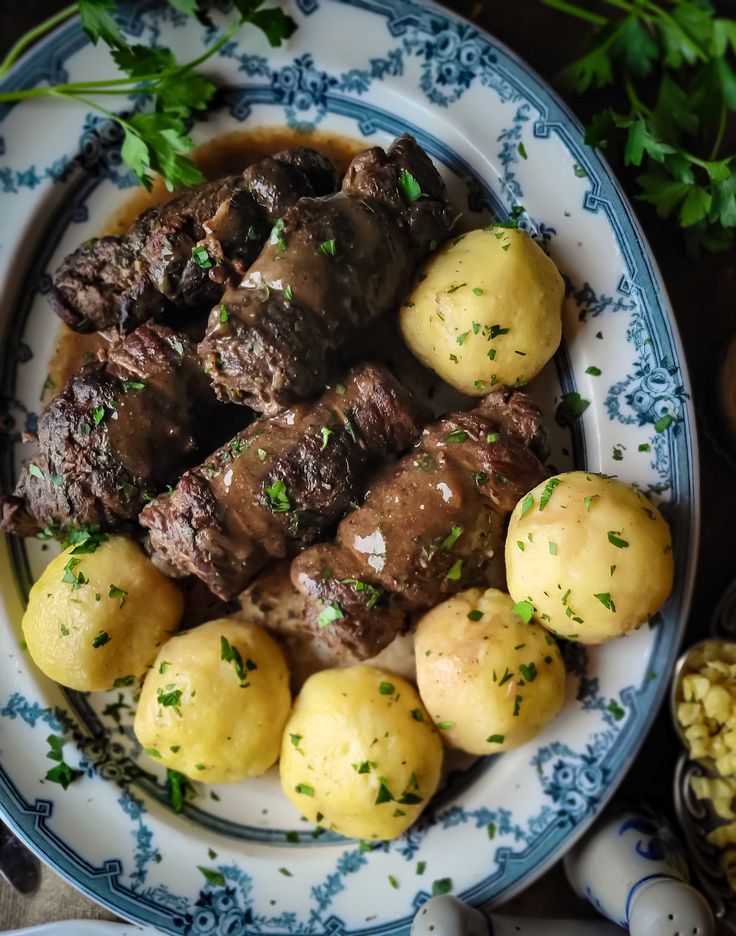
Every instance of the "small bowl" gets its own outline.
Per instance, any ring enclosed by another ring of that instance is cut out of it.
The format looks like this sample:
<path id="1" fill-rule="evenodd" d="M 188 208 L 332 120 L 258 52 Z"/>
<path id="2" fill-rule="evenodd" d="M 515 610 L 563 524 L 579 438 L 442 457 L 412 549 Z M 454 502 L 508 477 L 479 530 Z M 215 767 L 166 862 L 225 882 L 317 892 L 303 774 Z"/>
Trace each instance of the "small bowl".
<path id="1" fill-rule="evenodd" d="M 682 692 L 682 683 L 686 675 L 699 671 L 705 664 L 710 662 L 720 660 L 730 664 L 736 664 L 736 641 L 714 638 L 700 641 L 692 646 L 678 658 L 674 668 L 670 694 L 670 704 L 673 723 L 678 736 L 689 754 L 689 746 L 682 727 L 677 719 L 677 710 L 679 703 L 685 701 Z M 714 767 L 713 759 L 708 758 L 697 759 L 710 768 Z"/>

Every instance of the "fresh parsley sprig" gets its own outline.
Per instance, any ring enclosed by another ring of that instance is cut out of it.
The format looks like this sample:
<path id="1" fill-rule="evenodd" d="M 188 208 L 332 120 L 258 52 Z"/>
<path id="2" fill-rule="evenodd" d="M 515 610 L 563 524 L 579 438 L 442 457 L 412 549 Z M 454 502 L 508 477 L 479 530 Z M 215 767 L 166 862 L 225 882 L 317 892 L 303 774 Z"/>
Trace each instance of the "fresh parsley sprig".
<path id="1" fill-rule="evenodd" d="M 586 143 L 603 148 L 621 143 L 625 165 L 642 168 L 637 178 L 641 199 L 653 205 L 662 217 L 675 218 L 691 240 L 710 250 L 723 250 L 733 245 L 736 228 L 736 179 L 734 153 L 721 153 L 729 120 L 736 107 L 736 20 L 717 15 L 710 0 L 587 0 L 582 4 L 569 0 L 541 0 L 547 5 L 591 24 L 595 30 L 583 55 L 566 67 L 560 77 L 563 88 L 578 93 L 618 83 L 627 105 L 625 110 L 608 109 L 596 114 L 586 132 Z"/>
<path id="2" fill-rule="evenodd" d="M 189 62 L 180 64 L 170 49 L 128 43 L 114 17 L 116 0 L 78 0 L 27 33 L 13 46 L 0 65 L 0 79 L 6 74 L 24 50 L 43 35 L 76 13 L 80 15 L 82 26 L 94 44 L 101 41 L 110 48 L 113 60 L 126 77 L 60 84 L 0 93 L 0 103 L 9 103 L 41 97 L 54 97 L 85 104 L 119 125 L 124 133 L 121 154 L 123 160 L 148 189 L 152 186 L 151 171 L 159 172 L 169 189 L 191 186 L 204 180 L 201 172 L 185 154 L 192 149 L 193 143 L 188 133 L 193 118 L 209 106 L 217 87 L 195 70 L 220 50 L 247 23 L 262 30 L 272 46 L 278 46 L 293 34 L 297 23 L 278 7 L 263 8 L 264 0 L 233 0 L 239 16 L 201 55 Z M 94 100 L 102 96 L 138 97 L 152 101 L 153 111 L 138 111 L 130 115 L 116 113 Z M 198 0 L 168 0 L 179 11 L 209 22 Z"/>

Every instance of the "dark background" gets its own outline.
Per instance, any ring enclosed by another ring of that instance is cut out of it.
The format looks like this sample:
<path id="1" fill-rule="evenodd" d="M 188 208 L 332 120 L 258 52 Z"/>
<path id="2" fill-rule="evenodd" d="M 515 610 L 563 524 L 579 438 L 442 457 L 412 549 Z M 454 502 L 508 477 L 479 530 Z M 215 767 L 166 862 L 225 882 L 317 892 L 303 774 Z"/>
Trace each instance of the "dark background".
<path id="1" fill-rule="evenodd" d="M 706 635 L 713 610 L 723 590 L 736 573 L 736 549 L 733 542 L 736 525 L 736 471 L 722 453 L 728 450 L 729 433 L 719 418 L 717 379 L 724 352 L 736 329 L 735 297 L 736 289 L 736 252 L 689 257 L 680 232 L 673 224 L 660 220 L 647 205 L 633 202 L 662 271 L 681 334 L 694 390 L 694 400 L 700 434 L 700 452 L 702 529 L 697 579 L 686 639 L 687 644 Z M 542 5 L 538 0 L 454 0 L 445 5 L 475 21 L 513 49 L 551 83 L 558 71 L 576 55 L 586 34 L 586 26 Z M 664 708 L 640 757 L 625 782 L 622 792 L 633 799 L 649 801 L 667 811 L 671 809 L 672 774 L 679 749 L 669 721 L 668 708 Z M 67 4 L 61 0 L 0 0 L 0 56 L 21 34 Z M 604 104 L 615 103 L 615 92 L 597 91 L 583 100 L 571 98 L 568 102 L 584 121 Z M 620 168 L 613 157 L 614 168 L 632 200 L 636 194 L 631 173 Z M 736 14 L 736 1 L 715 4 L 726 15 Z"/>

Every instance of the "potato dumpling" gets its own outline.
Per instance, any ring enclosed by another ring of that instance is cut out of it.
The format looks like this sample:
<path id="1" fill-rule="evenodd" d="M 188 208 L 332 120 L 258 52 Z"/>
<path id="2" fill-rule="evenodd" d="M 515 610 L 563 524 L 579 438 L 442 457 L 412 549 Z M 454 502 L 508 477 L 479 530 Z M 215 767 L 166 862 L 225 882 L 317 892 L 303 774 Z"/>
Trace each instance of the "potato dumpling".
<path id="1" fill-rule="evenodd" d="M 517 747 L 534 737 L 559 713 L 564 701 L 566 673 L 555 638 L 534 622 L 526 623 L 514 610 L 514 602 L 507 593 L 492 588 L 487 590 L 473 588 L 462 592 L 443 602 L 421 618 L 415 634 L 418 685 L 421 697 L 447 744 L 474 754 L 487 755 Z"/>
<path id="2" fill-rule="evenodd" d="M 274 764 L 278 756 L 282 732 L 290 711 L 289 672 L 282 652 L 271 636 L 254 624 L 230 618 L 211 621 L 174 637 L 163 646 L 143 685 L 134 724 L 135 734 L 146 753 L 167 766 L 197 780 L 210 783 L 227 783 L 262 774 Z"/>
<path id="3" fill-rule="evenodd" d="M 671 591 L 673 580 L 672 542 L 669 527 L 653 504 L 637 490 L 619 481 L 584 471 L 563 473 L 543 482 L 519 501 L 511 516 L 505 549 L 508 589 L 515 601 L 531 603 L 536 618 L 556 634 L 588 644 L 598 644 L 636 629 L 660 609 Z"/>
<path id="4" fill-rule="evenodd" d="M 286 795 L 309 820 L 345 835 L 365 839 L 391 839 L 397 837 L 415 821 L 436 790 L 439 783 L 443 754 L 441 741 L 415 689 L 400 677 L 368 665 L 317 672 L 306 681 L 297 699 L 283 738 L 280 765 L 281 782 Z"/>
<path id="5" fill-rule="evenodd" d="M 178 628 L 183 610 L 183 599 L 177 587 L 155 567 L 136 543 L 122 536 L 112 536 L 97 545 L 98 538 L 93 536 L 69 547 L 51 561 L 31 590 L 22 625 L 24 637 L 33 661 L 48 676 L 62 685 L 81 691 L 106 690 L 132 682 L 152 663 L 161 645 Z"/>
<path id="6" fill-rule="evenodd" d="M 530 236 L 518 230 L 494 226 L 466 233 L 445 244 L 426 263 L 413 290 L 400 310 L 400 325 L 405 342 L 420 361 L 461 392 L 477 396 L 486 395 L 495 384 L 522 385 L 532 379 L 555 353 L 561 341 L 561 317 L 564 283 L 555 265 Z"/>

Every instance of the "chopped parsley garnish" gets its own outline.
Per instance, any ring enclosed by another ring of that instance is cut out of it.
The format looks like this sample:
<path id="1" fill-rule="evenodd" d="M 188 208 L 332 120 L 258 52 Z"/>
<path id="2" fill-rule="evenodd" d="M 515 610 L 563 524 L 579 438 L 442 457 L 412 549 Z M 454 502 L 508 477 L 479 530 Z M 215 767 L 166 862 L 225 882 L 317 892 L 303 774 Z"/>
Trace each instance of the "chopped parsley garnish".
<path id="1" fill-rule="evenodd" d="M 607 710 L 617 721 L 623 719 L 625 716 L 625 710 L 616 700 L 612 699 L 607 706 Z"/>
<path id="2" fill-rule="evenodd" d="M 579 418 L 589 406 L 590 402 L 582 397 L 579 393 L 573 391 L 563 394 L 560 402 L 557 407 L 556 414 L 556 421 L 562 425 L 568 425 L 575 418 Z"/>
<path id="3" fill-rule="evenodd" d="M 510 672 L 507 667 L 506 667 L 503 675 L 499 681 L 498 684 L 499 687 L 503 686 L 507 682 L 513 678 L 513 673 Z"/>
<path id="4" fill-rule="evenodd" d="M 292 745 L 296 748 L 298 748 L 303 736 L 297 733 L 290 733 L 290 738 Z"/>
<path id="5" fill-rule="evenodd" d="M 119 598 L 119 607 L 122 608 L 128 595 L 128 592 L 111 583 L 108 590 L 108 597 L 113 598 Z"/>
<path id="6" fill-rule="evenodd" d="M 229 319 L 229 313 L 227 308 L 224 304 L 220 304 L 219 309 L 219 323 L 226 323 Z"/>
<path id="7" fill-rule="evenodd" d="M 395 686 L 391 683 L 386 681 L 379 682 L 379 693 L 383 695 L 390 695 L 394 694 L 395 690 Z"/>
<path id="8" fill-rule="evenodd" d="M 269 505 L 273 512 L 281 513 L 290 511 L 292 508 L 288 496 L 287 488 L 285 482 L 281 479 L 275 479 L 271 485 L 264 485 L 264 491 L 268 500 Z"/>
<path id="9" fill-rule="evenodd" d="M 203 269 L 211 269 L 215 264 L 207 249 L 202 245 L 198 245 L 192 248 L 191 256 L 196 265 Z"/>
<path id="10" fill-rule="evenodd" d="M 508 334 L 510 331 L 510 327 L 502 327 L 498 324 L 495 324 L 490 327 L 489 336 L 489 340 L 493 340 L 497 337 Z"/>
<path id="11" fill-rule="evenodd" d="M 346 417 L 343 424 L 345 431 L 351 439 L 353 443 L 357 444 L 357 434 L 355 426 L 351 418 L 353 414 L 352 409 Z"/>
<path id="12" fill-rule="evenodd" d="M 455 725 L 455 723 L 450 721 L 441 721 L 436 723 L 436 727 L 440 730 L 448 730 L 452 729 Z"/>
<path id="13" fill-rule="evenodd" d="M 43 470 L 39 466 L 34 463 L 30 463 L 28 469 L 30 474 L 40 480 L 45 480 L 45 476 Z"/>
<path id="14" fill-rule="evenodd" d="M 450 354 L 449 357 L 450 360 L 455 363 L 459 363 L 459 360 L 456 354 Z"/>
<path id="15" fill-rule="evenodd" d="M 471 332 L 467 331 L 456 336 L 456 340 L 457 344 L 462 346 L 467 338 Z"/>
<path id="16" fill-rule="evenodd" d="M 483 289 L 479 287 L 474 287 L 472 291 L 474 295 L 479 296 L 483 295 Z M 474 327 L 474 333 L 478 334 L 477 333 L 477 331 Z M 475 326 L 476 322 L 474 325 Z"/>
<path id="17" fill-rule="evenodd" d="M 201 866 L 197 866 L 198 869 L 204 877 L 208 884 L 217 887 L 226 887 L 226 880 L 224 876 L 221 872 Z"/>
<path id="18" fill-rule="evenodd" d="M 504 741 L 505 736 L 500 734 L 492 734 L 487 739 L 487 743 L 491 743 L 502 744 Z"/>
<path id="19" fill-rule="evenodd" d="M 266 457 L 267 459 L 267 451 L 261 448 L 257 448 L 257 455 L 260 461 L 265 461 Z"/>
<path id="20" fill-rule="evenodd" d="M 184 346 L 182 342 L 179 338 L 173 337 L 168 340 L 173 349 L 179 356 L 183 356 L 184 352 Z"/>
<path id="21" fill-rule="evenodd" d="M 472 621 L 476 622 L 482 619 L 484 615 L 482 611 L 474 609 L 467 613 L 467 618 Z"/>
<path id="22" fill-rule="evenodd" d="M 159 687 L 157 690 L 157 701 L 163 707 L 172 707 L 177 715 L 181 716 L 181 710 L 182 690 L 178 689 L 172 684 L 168 684 L 165 688 Z"/>
<path id="23" fill-rule="evenodd" d="M 484 471 L 474 472 L 473 477 L 474 481 L 477 485 L 481 485 L 486 483 L 489 479 L 489 475 Z"/>
<path id="24" fill-rule="evenodd" d="M 71 783 L 81 775 L 81 771 L 76 770 L 70 767 L 63 759 L 63 738 L 55 735 L 50 735 L 46 738 L 50 748 L 47 754 L 47 758 L 57 762 L 56 766 L 50 769 L 45 775 L 45 779 L 58 784 L 65 790 L 69 787 Z"/>
<path id="25" fill-rule="evenodd" d="M 125 391 L 137 390 L 136 391 L 144 389 L 146 385 L 142 382 L 133 380 L 123 380 L 122 385 Z"/>
<path id="26" fill-rule="evenodd" d="M 319 247 L 320 252 L 325 255 L 335 256 L 336 250 L 336 242 L 334 238 L 332 238 L 321 243 Z"/>
<path id="27" fill-rule="evenodd" d="M 458 429 L 451 432 L 445 437 L 444 442 L 454 444 L 461 443 L 467 440 L 469 434 L 464 430 Z"/>
<path id="28" fill-rule="evenodd" d="M 365 761 L 361 763 L 353 763 L 352 766 L 355 771 L 359 774 L 366 774 L 370 773 L 371 769 L 377 767 L 377 763 L 372 761 Z"/>
<path id="29" fill-rule="evenodd" d="M 546 484 L 544 489 L 540 497 L 539 510 L 543 511 L 551 498 L 555 490 L 561 483 L 560 478 L 550 478 Z"/>
<path id="30" fill-rule="evenodd" d="M 587 367 L 585 373 L 594 376 L 600 376 L 603 372 L 596 366 L 592 365 Z"/>
<path id="31" fill-rule="evenodd" d="M 167 767 L 166 776 L 166 784 L 168 788 L 169 796 L 169 803 L 175 813 L 181 813 L 185 800 L 189 794 L 194 794 L 195 790 L 186 777 L 178 771 Z"/>
<path id="32" fill-rule="evenodd" d="M 161 759 L 161 754 L 157 749 L 153 748 L 143 748 L 144 752 L 149 756 L 155 759 Z"/>
<path id="33" fill-rule="evenodd" d="M 269 235 L 269 242 L 277 247 L 279 251 L 284 251 L 287 245 L 283 234 L 284 222 L 283 218 L 279 218 L 275 223 Z"/>
<path id="34" fill-rule="evenodd" d="M 257 664 L 249 658 L 244 661 L 240 652 L 237 647 L 232 646 L 225 636 L 221 635 L 220 641 L 221 649 L 221 660 L 233 664 L 237 676 L 240 682 L 240 687 L 245 688 L 249 687 L 248 680 L 248 674 L 257 669 Z"/>
<path id="35" fill-rule="evenodd" d="M 496 432 L 488 434 L 486 440 L 488 444 L 497 444 L 500 440 L 500 434 Z"/>
<path id="36" fill-rule="evenodd" d="M 607 533 L 609 543 L 614 546 L 618 548 L 625 548 L 629 546 L 628 542 L 620 537 L 620 533 L 616 531 L 608 531 L 608 535 Z"/>
<path id="37" fill-rule="evenodd" d="M 325 627 L 339 620 L 343 620 L 345 616 L 341 607 L 337 601 L 333 601 L 321 611 L 317 619 L 317 624 L 320 629 Z"/>
<path id="38" fill-rule="evenodd" d="M 616 607 L 610 593 L 598 593 L 593 596 L 602 603 L 604 607 L 613 612 L 616 612 Z"/>
<path id="39" fill-rule="evenodd" d="M 366 607 L 372 610 L 383 593 L 383 589 L 357 579 L 349 578 L 340 580 L 341 584 L 349 584 L 358 593 L 365 592 L 367 596 Z"/>
<path id="40" fill-rule="evenodd" d="M 92 642 L 92 646 L 96 649 L 101 647 L 108 643 L 111 639 L 109 635 L 106 631 L 100 631 L 94 638 Z"/>
<path id="41" fill-rule="evenodd" d="M 327 427 L 321 427 L 321 433 L 322 443 L 320 449 L 320 451 L 326 450 L 330 436 L 333 434 L 333 430 Z"/>
<path id="42" fill-rule="evenodd" d="M 379 805 L 384 803 L 393 801 L 394 799 L 387 782 L 385 778 L 381 777 L 379 780 L 379 787 L 374 804 Z"/>
<path id="43" fill-rule="evenodd" d="M 411 710 L 410 714 L 413 720 L 420 722 L 424 722 L 424 716 L 422 710 L 417 708 Z"/>
<path id="44" fill-rule="evenodd" d="M 411 203 L 417 200 L 422 194 L 421 188 L 417 180 L 412 173 L 405 169 L 400 172 L 399 179 L 399 185 L 407 202 Z"/>
<path id="45" fill-rule="evenodd" d="M 521 503 L 521 511 L 520 518 L 523 519 L 526 514 L 531 510 L 534 504 L 534 498 L 532 493 L 528 493 L 523 499 Z"/>
<path id="46" fill-rule="evenodd" d="M 457 559 L 453 564 L 447 573 L 446 578 L 452 581 L 457 581 L 461 578 L 462 574 L 463 561 L 461 559 Z"/>
<path id="47" fill-rule="evenodd" d="M 73 591 L 78 590 L 83 585 L 87 584 L 89 580 L 81 570 L 75 574 L 74 570 L 82 561 L 76 558 L 70 558 L 64 567 L 64 574 L 61 581 L 65 584 L 70 584 Z"/>
<path id="48" fill-rule="evenodd" d="M 519 673 L 526 682 L 533 682 L 536 678 L 538 674 L 536 663 L 532 662 L 529 664 L 519 664 Z"/>
<path id="49" fill-rule="evenodd" d="M 457 541 L 463 532 L 463 528 L 459 526 L 453 526 L 450 532 L 441 543 L 440 548 L 442 550 L 449 550 Z"/>
<path id="50" fill-rule="evenodd" d="M 293 293 L 291 285 L 287 284 L 283 289 L 283 296 L 287 301 L 291 301 L 293 298 Z"/>
<path id="51" fill-rule="evenodd" d="M 523 142 L 520 141 L 517 145 L 517 151 L 519 155 L 522 159 L 527 160 L 528 156 Z"/>
<path id="52" fill-rule="evenodd" d="M 590 509 L 592 502 L 600 497 L 600 495 L 592 495 L 584 498 L 584 503 L 586 511 L 590 513 Z"/>
<path id="53" fill-rule="evenodd" d="M 487 356 L 491 361 L 495 360 L 496 354 L 496 350 L 492 348 L 487 351 Z"/>
<path id="54" fill-rule="evenodd" d="M 513 716 L 518 717 L 520 713 L 521 704 L 523 701 L 523 697 L 519 694 L 515 695 L 514 705 Z"/>
<path id="55" fill-rule="evenodd" d="M 533 616 L 534 608 L 533 604 L 529 601 L 520 601 L 515 604 L 512 609 L 512 613 L 516 614 L 526 624 L 530 623 Z"/>
<path id="56" fill-rule="evenodd" d="M 432 896 L 440 896 L 451 892 L 453 888 L 453 884 L 451 878 L 444 878 L 433 881 L 432 885 Z"/>
<path id="57" fill-rule="evenodd" d="M 114 689 L 128 687 L 135 683 L 135 678 L 132 674 L 127 676 L 119 677 L 114 680 L 113 687 Z"/>
<path id="58" fill-rule="evenodd" d="M 392 888 L 397 889 L 400 887 L 398 881 L 394 875 L 388 875 L 388 881 Z M 401 815 L 405 814 L 397 809 L 394 814 L 400 813 Z"/>
<path id="59" fill-rule="evenodd" d="M 300 783 L 295 786 L 295 791 L 300 794 L 312 797 L 314 796 L 314 787 L 304 783 Z"/>
<path id="60" fill-rule="evenodd" d="M 558 554 L 558 547 L 556 543 L 549 541 L 548 546 L 549 554 L 555 556 Z"/>

